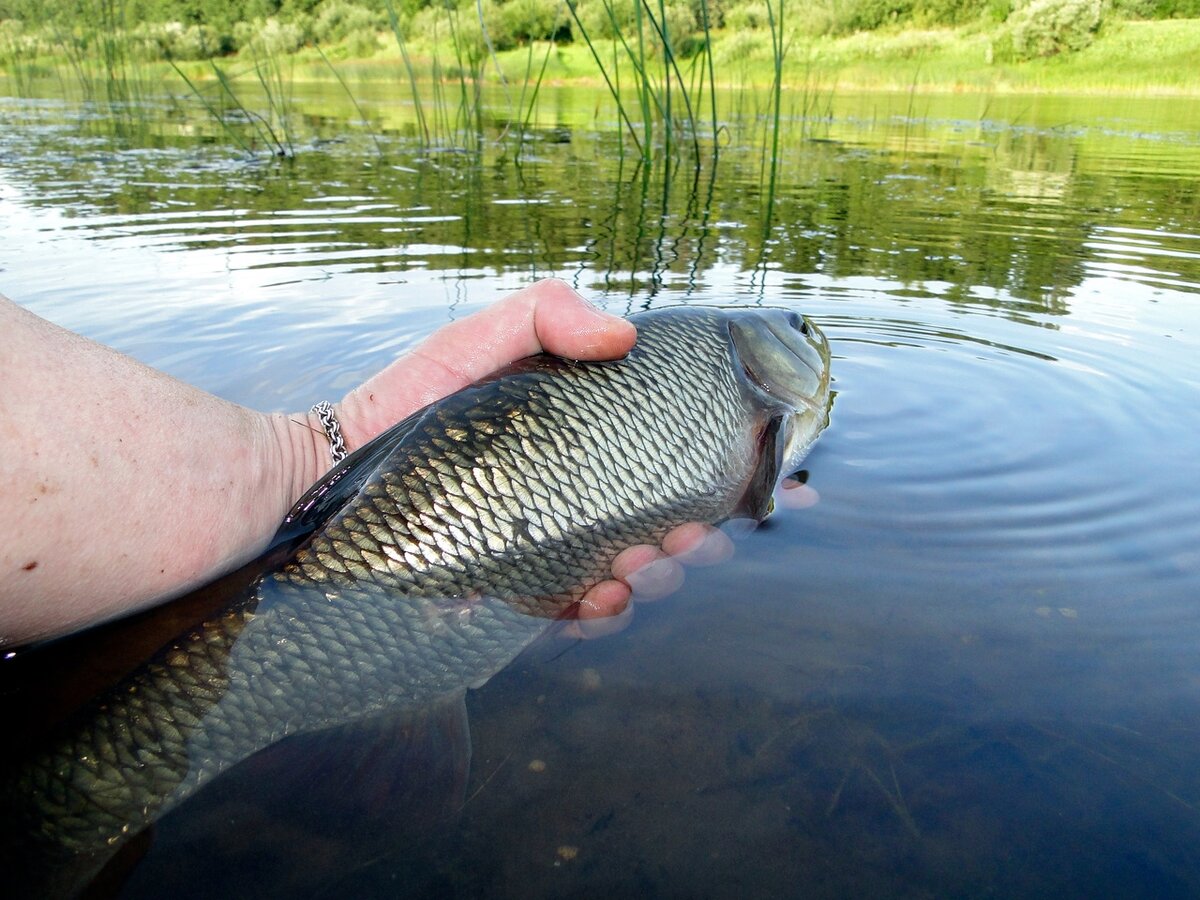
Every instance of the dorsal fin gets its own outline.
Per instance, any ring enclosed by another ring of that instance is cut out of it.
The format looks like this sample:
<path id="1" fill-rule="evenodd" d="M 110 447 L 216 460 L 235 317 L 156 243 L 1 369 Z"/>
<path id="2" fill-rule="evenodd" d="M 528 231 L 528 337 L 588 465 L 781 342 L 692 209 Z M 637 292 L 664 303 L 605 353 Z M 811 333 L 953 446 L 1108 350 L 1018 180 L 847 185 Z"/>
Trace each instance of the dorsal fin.
<path id="1" fill-rule="evenodd" d="M 271 542 L 271 552 L 286 544 L 293 545 L 319 528 L 356 494 L 401 441 L 413 430 L 418 419 L 426 412 L 422 409 L 398 423 L 346 457 L 306 491 L 287 514 Z"/>

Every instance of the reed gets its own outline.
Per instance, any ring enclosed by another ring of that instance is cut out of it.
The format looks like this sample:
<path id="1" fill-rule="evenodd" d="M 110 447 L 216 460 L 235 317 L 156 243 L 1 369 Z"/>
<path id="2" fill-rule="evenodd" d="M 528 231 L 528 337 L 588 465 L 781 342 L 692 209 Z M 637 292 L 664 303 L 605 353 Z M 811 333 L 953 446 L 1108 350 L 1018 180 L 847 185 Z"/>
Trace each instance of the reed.
<path id="1" fill-rule="evenodd" d="M 18 21 L 0 21 L 0 67 L 7 77 L 12 91 L 19 97 L 29 96 L 32 92 L 32 84 L 38 72 L 36 63 L 37 51 L 37 36 L 25 34 Z"/>
<path id="2" fill-rule="evenodd" d="M 217 79 L 223 98 L 228 101 L 234 112 L 253 129 L 262 145 L 266 146 L 273 156 L 290 159 L 295 153 L 290 131 L 290 117 L 287 112 L 286 101 L 282 94 L 276 93 L 275 78 L 269 71 L 264 72 L 264 63 L 256 61 L 252 68 L 264 92 L 269 112 L 265 115 L 249 107 L 242 99 L 235 85 L 235 79 L 240 78 L 242 73 L 231 76 L 213 60 L 209 60 L 210 67 Z M 222 113 L 223 122 L 227 113 Z"/>
<path id="3" fill-rule="evenodd" d="M 407 75 L 417 123 L 418 134 L 425 144 L 429 143 L 430 135 L 414 68 L 396 10 L 392 0 L 384 0 L 388 15 L 389 25 L 398 46 Z"/>
<path id="4" fill-rule="evenodd" d="M 611 74 L 600 56 L 599 50 L 579 16 L 575 6 L 568 3 L 569 11 L 607 87 L 617 106 L 618 115 L 625 125 L 633 141 L 642 155 L 648 155 L 651 134 L 647 134 L 645 144 L 640 140 L 623 102 L 619 87 L 620 79 L 620 68 L 617 56 L 616 46 L 613 47 L 614 56 Z M 616 25 L 615 16 L 608 0 L 604 0 L 605 7 L 617 28 L 620 36 L 620 26 Z M 625 48 L 631 59 L 637 60 L 627 44 Z M 650 122 L 643 103 L 643 121 Z M 645 76 L 640 79 L 645 89 Z M 643 94 L 639 91 L 639 99 L 643 99 Z M 625 40 L 621 35 L 621 43 Z"/>
<path id="5" fill-rule="evenodd" d="M 200 89 L 177 64 L 174 60 L 169 60 L 169 64 L 184 82 L 192 93 L 204 107 L 214 121 L 218 122 L 230 139 L 249 155 L 253 155 L 253 151 L 249 144 L 245 142 L 237 130 L 232 128 L 221 111 L 214 106 Z"/>
<path id="6" fill-rule="evenodd" d="M 94 105 L 100 115 L 87 120 L 87 126 L 123 140 L 137 140 L 145 137 L 151 129 L 148 100 L 153 93 L 153 81 L 139 48 L 126 27 L 124 0 L 81 0 L 77 7 L 79 22 L 54 19 L 49 23 L 45 32 L 54 53 L 66 62 L 66 68 L 56 66 L 64 94 L 77 93 L 86 102 Z"/>
<path id="7" fill-rule="evenodd" d="M 271 137 L 275 155 L 289 158 L 295 155 L 292 122 L 292 109 L 293 103 L 291 70 L 292 62 L 290 56 L 288 63 L 289 70 L 285 75 L 283 62 L 279 56 L 268 51 L 260 57 L 256 49 L 253 71 L 260 85 L 267 104 L 268 116 L 257 116 Z"/>
<path id="8" fill-rule="evenodd" d="M 666 0 L 636 0 L 631 25 L 624 25 L 613 0 L 601 0 L 612 36 L 613 60 L 606 64 L 600 40 L 591 33 L 575 7 L 570 7 L 576 30 L 587 47 L 617 107 L 623 125 L 644 157 L 649 158 L 657 143 L 668 156 L 687 148 L 697 159 L 703 151 L 702 141 L 716 153 L 721 126 L 718 113 L 712 27 L 708 0 L 699 0 L 701 38 L 690 64 L 690 74 L 685 77 L 679 52 L 680 40 L 691 36 L 673 34 Z M 624 71 L 632 83 L 624 92 L 620 87 Z M 708 109 L 701 114 L 706 90 Z M 774 0 L 781 9 L 784 0 Z"/>
<path id="9" fill-rule="evenodd" d="M 519 125 L 518 138 L 518 145 L 522 144 L 528 133 L 548 63 L 555 46 L 554 42 L 548 42 L 541 66 L 531 86 L 530 77 L 532 70 L 534 47 L 534 42 L 530 41 L 528 49 L 525 72 L 522 81 L 521 93 L 517 102 L 517 109 Z M 519 162 L 520 156 L 519 151 L 517 157 Z M 528 93 L 528 103 L 525 102 Z"/>
<path id="10" fill-rule="evenodd" d="M 368 132 L 379 156 L 384 156 L 383 148 L 375 131 L 370 125 L 370 121 L 362 107 L 344 79 L 333 65 L 320 46 L 315 46 L 317 51 L 328 70 L 333 76 L 354 107 L 361 121 Z"/>
<path id="11" fill-rule="evenodd" d="M 454 69 L 458 90 L 454 124 L 450 133 L 457 146 L 477 148 L 482 137 L 483 125 L 481 94 L 482 65 L 483 55 L 473 47 L 460 19 L 457 6 L 446 10 L 446 15 L 451 44 L 456 64 Z M 481 17 L 478 24 L 486 36 L 486 27 Z"/>

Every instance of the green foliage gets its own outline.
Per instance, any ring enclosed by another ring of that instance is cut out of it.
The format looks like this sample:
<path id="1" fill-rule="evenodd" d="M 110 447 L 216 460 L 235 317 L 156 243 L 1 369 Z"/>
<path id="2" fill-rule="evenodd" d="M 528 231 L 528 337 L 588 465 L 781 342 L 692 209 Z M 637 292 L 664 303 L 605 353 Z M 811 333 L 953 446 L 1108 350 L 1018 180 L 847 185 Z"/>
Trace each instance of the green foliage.
<path id="1" fill-rule="evenodd" d="M 563 0 L 509 0 L 499 6 L 500 18 L 505 34 L 516 44 L 524 44 L 534 40 L 550 40 L 568 36 L 570 15 Z"/>
<path id="2" fill-rule="evenodd" d="M 293 53 L 304 46 L 309 37 L 305 26 L 308 22 L 284 21 L 277 18 L 271 18 L 266 20 L 255 20 L 237 23 L 234 27 L 234 38 L 239 49 L 253 48 L 257 54 L 274 55 Z"/>
<path id="3" fill-rule="evenodd" d="M 885 25 L 894 24 L 907 20 L 912 13 L 914 0 L 850 0 L 841 6 L 841 14 L 834 29 L 834 33 L 844 33 L 875 30 Z"/>
<path id="4" fill-rule="evenodd" d="M 232 36 L 223 34 L 211 26 L 195 24 L 185 25 L 180 22 L 163 22 L 159 23 L 143 23 L 135 28 L 132 35 L 144 55 L 149 58 L 181 60 L 202 60 L 233 51 Z"/>
<path id="5" fill-rule="evenodd" d="M 1014 11 L 1008 18 L 1008 30 L 1011 37 L 1013 52 L 1017 58 L 1026 60 L 1080 50 L 1091 43 L 1101 23 L 1103 9 L 1102 0 L 1032 0 Z"/>
<path id="6" fill-rule="evenodd" d="M 752 58 L 769 56 L 769 38 L 766 31 L 748 30 L 736 30 L 728 34 L 714 49 L 714 55 L 718 63 L 725 65 L 744 61 Z"/>
<path id="7" fill-rule="evenodd" d="M 923 25 L 957 26 L 992 17 L 990 8 L 993 4 L 987 0 L 915 0 L 912 11 L 912 20 Z M 995 20 L 1000 22 L 1007 16 L 1009 9 L 1006 1 L 1003 15 L 998 16 Z"/>
<path id="8" fill-rule="evenodd" d="M 749 30 L 759 30 L 766 31 L 769 27 L 769 20 L 767 4 L 762 0 L 752 0 L 730 8 L 725 12 L 724 23 L 726 27 L 740 33 Z"/>
<path id="9" fill-rule="evenodd" d="M 381 11 L 369 9 L 363 6 L 341 0 L 327 0 L 317 7 L 311 19 L 310 33 L 312 38 L 320 44 L 334 44 L 339 43 L 363 32 L 377 33 L 386 27 L 386 16 Z"/>
<path id="10" fill-rule="evenodd" d="M 581 41 L 585 39 L 585 35 L 592 40 L 613 40 L 620 34 L 633 34 L 636 29 L 636 14 L 638 7 L 638 0 L 578 0 L 574 8 L 577 21 L 572 23 L 572 36 L 574 40 Z"/>
<path id="11" fill-rule="evenodd" d="M 654 22 L 664 31 L 678 55 L 687 55 L 678 52 L 685 43 L 694 50 L 698 45 L 688 39 L 701 29 L 700 3 L 689 0 L 674 0 L 661 6 L 657 0 L 650 0 L 644 5 L 638 0 L 580 0 L 575 9 L 578 23 L 572 23 L 572 37 L 576 40 L 584 40 L 580 25 L 591 40 L 612 40 L 622 36 L 632 44 L 637 44 L 639 12 L 643 34 L 647 44 L 661 43 Z"/>
<path id="12" fill-rule="evenodd" d="M 1170 18 L 1200 18 L 1200 0 L 1158 0 L 1153 5 L 1153 18 L 1165 19 Z"/>

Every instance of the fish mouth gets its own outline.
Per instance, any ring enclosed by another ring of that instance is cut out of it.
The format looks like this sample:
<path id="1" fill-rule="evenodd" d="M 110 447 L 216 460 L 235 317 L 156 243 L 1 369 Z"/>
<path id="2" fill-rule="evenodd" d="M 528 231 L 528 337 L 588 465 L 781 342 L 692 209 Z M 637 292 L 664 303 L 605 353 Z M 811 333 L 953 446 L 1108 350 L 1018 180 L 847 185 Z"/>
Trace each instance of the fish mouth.
<path id="1" fill-rule="evenodd" d="M 771 309 L 736 317 L 730 323 L 730 335 L 743 372 L 749 384 L 774 402 L 797 411 L 808 410 L 815 412 L 826 408 L 829 380 L 829 348 L 827 340 L 817 325 L 809 318 L 791 310 Z"/>

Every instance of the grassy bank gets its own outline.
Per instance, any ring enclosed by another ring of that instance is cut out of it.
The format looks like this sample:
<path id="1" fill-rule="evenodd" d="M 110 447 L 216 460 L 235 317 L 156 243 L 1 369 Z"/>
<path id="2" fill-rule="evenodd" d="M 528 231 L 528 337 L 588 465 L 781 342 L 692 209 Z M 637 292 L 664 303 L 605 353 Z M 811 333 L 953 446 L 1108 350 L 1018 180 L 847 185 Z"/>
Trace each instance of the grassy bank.
<path id="1" fill-rule="evenodd" d="M 843 37 L 793 38 L 784 60 L 785 84 L 832 90 L 934 90 L 941 91 L 1098 93 L 1107 92 L 1200 95 L 1200 19 L 1155 21 L 1114 21 L 1106 24 L 1091 45 L 1075 53 L 1023 61 L 998 59 L 1004 33 L 998 28 L 899 29 L 857 33 Z M 770 85 L 773 75 L 773 59 L 768 35 L 750 42 L 729 33 L 714 34 L 713 51 L 718 83 L 726 87 Z M 588 82 L 596 79 L 594 62 L 584 46 L 566 45 L 554 49 L 545 74 L 553 82 Z M 509 79 L 519 79 L 524 67 L 525 51 L 499 53 L 501 68 Z M 381 59 L 346 63 L 355 72 L 367 78 L 388 65 Z"/>
<path id="2" fill-rule="evenodd" d="M 843 36 L 791 37 L 784 60 L 784 86 L 840 90 L 1106 93 L 1200 95 L 1200 19 L 1148 21 L 1116 20 L 1106 23 L 1089 46 L 1072 53 L 1021 61 L 1003 58 L 1004 32 L 1000 27 L 886 29 Z M 527 76 L 541 72 L 544 83 L 604 86 L 592 53 L 584 43 L 535 43 L 531 46 L 501 51 L 477 62 L 477 74 L 488 83 L 503 79 L 518 86 Z M 712 47 L 716 82 L 723 87 L 769 87 L 775 74 L 770 34 L 713 32 Z M 381 38 L 378 51 L 358 58 L 342 53 L 334 65 L 347 80 L 386 81 L 401 78 L 401 54 Z M 461 72 L 452 47 L 418 39 L 406 45 L 418 78 L 457 77 Z M 301 48 L 294 53 L 294 78 L 319 81 L 331 77 L 327 61 L 314 48 Z M 189 76 L 202 80 L 212 76 L 206 64 L 184 64 Z M 598 40 L 595 47 L 603 59 L 612 59 L 618 47 L 612 41 Z M 686 59 L 680 62 L 686 78 L 693 64 Z"/>
<path id="3" fill-rule="evenodd" d="M 144 127 L 138 99 L 185 92 L 244 150 L 290 157 L 295 151 L 294 132 L 303 115 L 292 96 L 297 82 L 334 84 L 365 124 L 373 118 L 359 101 L 404 102 L 412 134 L 427 143 L 471 148 L 484 139 L 484 89 L 503 95 L 490 114 L 505 135 L 521 135 L 540 118 L 537 92 L 546 84 L 595 87 L 598 110 L 605 96 L 614 101 L 621 127 L 639 156 L 715 147 L 729 117 L 766 123 L 771 142 L 779 141 L 781 117 L 806 122 L 825 119 L 833 96 L 855 91 L 1128 95 L 1200 95 L 1200 18 L 1155 20 L 1086 15 L 1070 27 L 1052 29 L 1044 18 L 1022 27 L 1019 6 L 1005 17 L 977 17 L 959 26 L 919 27 L 908 21 L 859 31 L 810 27 L 787 0 L 762 0 L 754 17 L 741 5 L 743 28 L 727 10 L 723 28 L 707 27 L 708 0 L 695 0 L 702 12 L 673 31 L 668 0 L 646 0 L 630 7 L 632 19 L 603 28 L 579 18 L 555 41 L 499 39 L 471 9 L 425 6 L 406 20 L 385 0 L 390 11 L 386 30 L 374 19 L 340 38 L 332 32 L 323 39 L 275 19 L 236 23 L 238 48 L 216 56 L 201 43 L 182 56 L 161 43 L 147 43 L 145 25 L 23 33 L 9 29 L 0 42 L 0 67 L 8 77 L 0 89 L 30 95 L 37 84 L 107 104 L 113 121 L 129 118 L 129 129 Z M 1031 4 L 1074 4 L 1075 11 L 1100 10 L 1099 0 L 1026 0 Z M 769 148 L 763 154 L 772 176 L 776 154 Z"/>
<path id="4" fill-rule="evenodd" d="M 888 26 L 843 34 L 813 34 L 796 22 L 791 8 L 785 33 L 783 72 L 785 85 L 837 90 L 932 90 L 939 91 L 1200 94 L 1200 19 L 1134 20 L 1108 15 L 1080 49 L 1019 60 L 1013 51 L 1010 23 L 981 18 L 957 27 Z M 540 76 L 545 83 L 604 84 L 596 59 L 608 67 L 624 53 L 618 42 L 597 35 L 591 46 L 583 40 L 532 41 L 511 49 L 489 45 L 475 19 L 459 14 L 457 28 L 414 29 L 410 23 L 401 23 L 404 45 L 416 77 L 422 80 L 467 77 L 518 84 Z M 296 79 L 331 79 L 330 63 L 348 80 L 409 80 L 398 43 L 390 29 L 332 33 L 327 41 L 309 40 L 270 19 L 254 41 L 246 40 L 239 52 L 219 55 L 220 65 L 231 69 L 265 59 L 284 60 Z M 58 31 L 54 40 L 34 39 L 31 32 L 0 21 L 0 69 L 11 82 L 83 68 L 87 55 L 112 58 L 115 48 L 132 59 L 138 55 L 104 31 L 67 44 Z M 712 75 L 722 86 L 769 86 L 775 77 L 776 49 L 767 24 L 751 20 L 748 27 L 714 29 L 711 33 Z M 186 76 L 200 83 L 217 77 L 208 61 L 170 54 Z M 697 79 L 706 55 L 675 51 L 682 78 Z M 155 77 L 176 77 L 166 62 L 143 57 L 137 65 Z"/>

